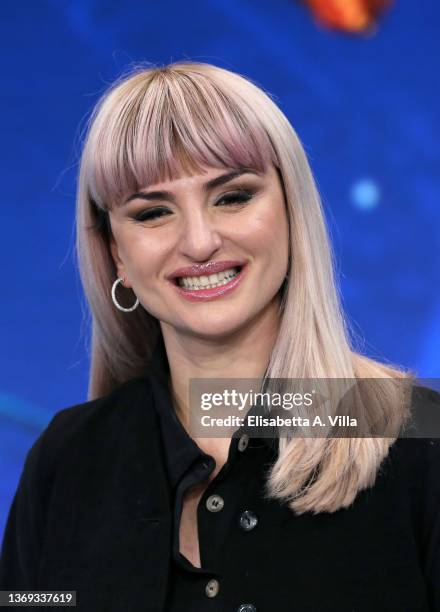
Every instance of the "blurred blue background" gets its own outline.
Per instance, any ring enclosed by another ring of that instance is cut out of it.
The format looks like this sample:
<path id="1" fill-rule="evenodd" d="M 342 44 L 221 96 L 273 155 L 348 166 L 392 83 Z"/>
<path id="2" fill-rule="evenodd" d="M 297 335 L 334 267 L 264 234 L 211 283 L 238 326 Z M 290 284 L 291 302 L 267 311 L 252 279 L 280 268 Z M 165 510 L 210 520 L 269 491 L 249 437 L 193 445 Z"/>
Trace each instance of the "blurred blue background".
<path id="1" fill-rule="evenodd" d="M 56 411 L 86 400 L 88 365 L 81 305 L 82 294 L 73 256 L 75 184 L 80 126 L 105 87 L 133 62 L 141 60 L 160 63 L 184 59 L 210 62 L 246 74 L 272 93 L 296 129 L 306 149 L 322 195 L 338 262 L 344 305 L 359 335 L 364 338 L 366 354 L 410 367 L 422 377 L 440 377 L 440 261 L 439 82 L 438 75 L 440 5 L 437 0 L 399 1 L 383 18 L 374 36 L 346 35 L 318 27 L 305 7 L 292 0 L 202 0 L 150 2 L 95 0 L 30 0 L 2 3 L 0 56 L 3 94 L 0 101 L 3 142 L 1 227 L 2 281 L 0 419 L 0 538 L 27 450 Z"/>

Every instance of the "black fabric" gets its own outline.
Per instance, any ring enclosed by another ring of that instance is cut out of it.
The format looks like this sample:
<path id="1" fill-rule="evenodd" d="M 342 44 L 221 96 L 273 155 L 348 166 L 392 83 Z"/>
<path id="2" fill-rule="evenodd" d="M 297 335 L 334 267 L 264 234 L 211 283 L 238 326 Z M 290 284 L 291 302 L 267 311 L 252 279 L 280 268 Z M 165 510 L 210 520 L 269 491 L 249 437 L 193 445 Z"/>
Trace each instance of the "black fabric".
<path id="1" fill-rule="evenodd" d="M 188 612 L 271 612 L 278 610 L 305 612 L 440 612 L 440 440 L 400 439 L 392 446 L 373 487 L 360 493 L 351 507 L 332 513 L 294 515 L 287 506 L 264 496 L 265 474 L 276 457 L 275 448 L 265 440 L 253 439 L 244 451 L 237 451 L 238 435 L 232 440 L 226 464 L 209 485 L 198 505 L 198 522 L 202 569 L 193 567 L 178 551 L 178 525 L 184 491 L 194 482 L 201 482 L 214 467 L 212 458 L 202 452 L 173 415 L 162 345 L 155 352 L 154 374 L 125 383 L 108 396 L 62 410 L 54 418 L 30 450 L 8 518 L 0 561 L 0 589 L 77 590 L 78 610 L 90 612 L 149 611 Z M 210 512 L 205 505 L 209 495 L 221 495 L 225 506 L 218 512 Z M 208 580 L 218 579 L 218 593 L 210 599 L 205 592 Z M 249 516 L 257 523 L 250 530 Z"/>
<path id="2" fill-rule="evenodd" d="M 429 589 L 440 589 L 439 549 L 436 554 L 437 560 L 425 583 L 410 536 L 407 542 L 397 542 L 399 533 L 409 536 L 404 507 L 399 510 L 399 489 L 392 487 L 385 471 L 379 476 L 376 486 L 367 494 L 361 493 L 352 508 L 334 514 L 295 516 L 284 506 L 267 498 L 264 487 L 268 471 L 277 457 L 273 441 L 266 438 L 251 438 L 244 453 L 237 450 L 238 440 L 247 428 L 241 428 L 232 439 L 227 462 L 208 486 L 199 503 L 197 512 L 201 568 L 195 567 L 179 552 L 179 529 L 183 495 L 190 487 L 205 480 L 215 467 L 214 459 L 201 451 L 188 435 L 170 407 L 170 400 L 164 388 L 169 372 L 164 345 L 159 341 L 156 351 L 157 378 L 155 394 L 167 464 L 174 492 L 173 537 L 172 560 L 166 610 L 172 612 L 219 610 L 240 610 L 240 605 L 251 604 L 258 610 L 284 609 L 315 610 L 424 610 Z M 206 508 L 206 501 L 213 494 L 220 495 L 226 503 L 221 511 L 213 513 Z M 258 520 L 255 527 L 247 532 L 241 527 L 240 518 L 248 511 Z M 212 578 L 218 580 L 219 590 L 216 597 L 208 600 L 204 589 Z M 343 597 L 325 604 L 325 592 L 330 594 L 336 590 L 344 591 Z M 292 588 L 292 573 L 301 576 L 302 589 Z M 398 444 L 409 451 L 414 441 L 399 440 Z M 299 607 L 295 596 L 301 592 L 308 595 L 307 603 L 301 598 Z M 411 563 L 404 560 L 410 550 Z M 336 568 L 340 568 L 341 574 L 337 577 Z"/>

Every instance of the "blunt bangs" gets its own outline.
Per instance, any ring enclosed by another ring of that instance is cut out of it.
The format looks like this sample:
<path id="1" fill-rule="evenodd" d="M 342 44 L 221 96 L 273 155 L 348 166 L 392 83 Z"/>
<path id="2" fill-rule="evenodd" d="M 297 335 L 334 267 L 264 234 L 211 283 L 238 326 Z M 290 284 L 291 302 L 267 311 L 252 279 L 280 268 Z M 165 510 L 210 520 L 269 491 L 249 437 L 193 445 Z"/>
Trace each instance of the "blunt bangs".
<path id="1" fill-rule="evenodd" d="M 245 167 L 264 173 L 270 164 L 278 165 L 277 157 L 268 135 L 252 108 L 251 93 L 246 101 L 242 76 L 228 82 L 215 80 L 215 75 L 190 69 L 183 62 L 184 72 L 178 66 L 141 72 L 120 83 L 104 96 L 93 121 L 87 144 L 89 160 L 87 182 L 90 196 L 99 208 L 107 210 L 122 203 L 131 194 L 158 182 L 174 179 L 184 173 L 200 172 L 203 166 L 234 168 Z"/>

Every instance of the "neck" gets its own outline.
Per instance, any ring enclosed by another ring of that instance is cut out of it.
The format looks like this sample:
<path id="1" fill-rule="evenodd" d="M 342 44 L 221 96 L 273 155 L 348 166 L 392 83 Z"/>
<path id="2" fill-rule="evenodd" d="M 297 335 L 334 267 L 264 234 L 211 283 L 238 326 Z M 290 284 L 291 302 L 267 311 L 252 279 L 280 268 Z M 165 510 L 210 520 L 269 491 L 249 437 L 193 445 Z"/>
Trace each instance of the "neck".
<path id="1" fill-rule="evenodd" d="M 230 335 L 213 338 L 180 334 L 169 325 L 161 323 L 162 332 L 170 369 L 169 383 L 175 411 L 182 423 L 188 430 L 189 424 L 189 382 L 191 378 L 262 378 L 267 368 L 271 352 L 278 333 L 279 318 L 278 313 L 278 303 L 274 301 L 258 319 Z"/>

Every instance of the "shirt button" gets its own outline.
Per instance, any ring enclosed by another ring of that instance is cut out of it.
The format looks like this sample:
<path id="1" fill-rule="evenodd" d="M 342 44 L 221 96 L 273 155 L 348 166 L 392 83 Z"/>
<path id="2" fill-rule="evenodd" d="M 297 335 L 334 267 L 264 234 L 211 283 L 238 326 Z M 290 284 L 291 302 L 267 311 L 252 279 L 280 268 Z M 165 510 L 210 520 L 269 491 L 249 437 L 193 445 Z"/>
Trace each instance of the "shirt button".
<path id="1" fill-rule="evenodd" d="M 216 596 L 218 594 L 219 590 L 219 583 L 216 579 L 212 579 L 206 584 L 205 591 L 207 597 L 212 598 Z"/>
<path id="2" fill-rule="evenodd" d="M 243 434 L 240 438 L 238 442 L 238 450 L 242 452 L 247 448 L 249 441 L 249 437 L 247 434 Z"/>
<path id="3" fill-rule="evenodd" d="M 224 506 L 224 499 L 219 495 L 214 494 L 214 495 L 209 496 L 206 501 L 206 505 L 207 509 L 211 512 L 216 512 L 221 511 Z"/>
<path id="4" fill-rule="evenodd" d="M 237 612 L 256 612 L 256 607 L 252 604 L 243 604 L 238 607 Z"/>
<path id="5" fill-rule="evenodd" d="M 256 515 L 252 512 L 247 510 L 241 514 L 240 519 L 240 527 L 245 531 L 249 531 L 253 529 L 257 524 L 258 523 L 258 519 Z"/>

